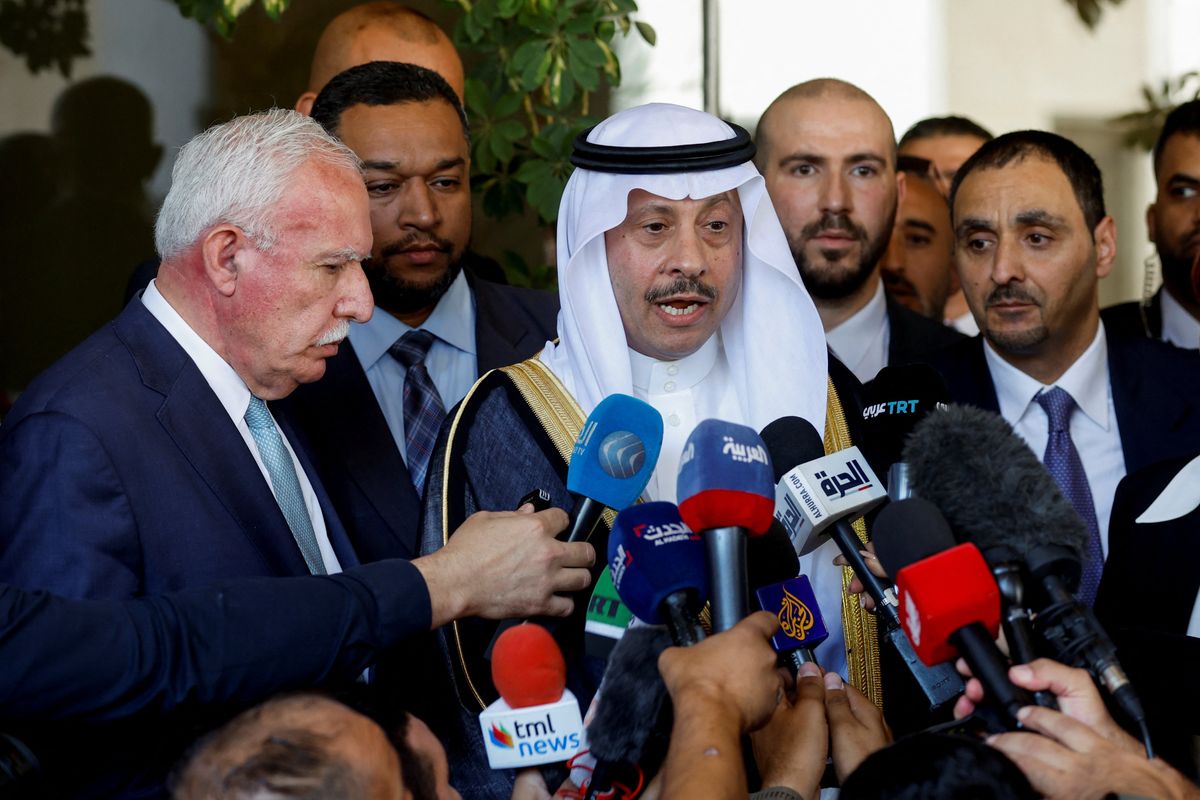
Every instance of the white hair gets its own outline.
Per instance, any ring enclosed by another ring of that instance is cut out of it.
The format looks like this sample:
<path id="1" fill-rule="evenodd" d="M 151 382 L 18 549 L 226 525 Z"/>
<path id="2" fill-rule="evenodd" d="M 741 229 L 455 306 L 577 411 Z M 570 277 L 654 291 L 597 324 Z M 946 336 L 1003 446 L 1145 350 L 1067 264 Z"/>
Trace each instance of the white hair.
<path id="1" fill-rule="evenodd" d="M 277 237 L 273 227 L 273 207 L 283 196 L 293 173 L 312 159 L 361 173 L 360 161 L 355 154 L 312 119 L 293 110 L 275 109 L 239 117 L 201 132 L 180 149 L 173 168 L 171 186 L 159 212 L 155 227 L 155 244 L 161 259 L 173 258 L 197 241 L 206 229 L 221 222 L 238 226 L 262 249 L 271 249 Z"/>

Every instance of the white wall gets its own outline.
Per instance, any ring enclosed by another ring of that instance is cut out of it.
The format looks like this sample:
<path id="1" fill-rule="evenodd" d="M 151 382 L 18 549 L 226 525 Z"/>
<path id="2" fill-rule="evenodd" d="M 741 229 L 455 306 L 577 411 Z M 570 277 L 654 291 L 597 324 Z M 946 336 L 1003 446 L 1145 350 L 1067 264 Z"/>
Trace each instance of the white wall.
<path id="1" fill-rule="evenodd" d="M 161 199 L 167 189 L 175 151 L 197 132 L 198 111 L 208 93 L 208 35 L 198 23 L 182 17 L 174 3 L 163 0 L 92 0 L 87 7 L 90 16 L 92 57 L 75 62 L 71 79 L 77 80 L 100 75 L 112 75 L 129 81 L 145 91 L 154 108 L 156 141 L 166 146 L 163 158 L 149 188 L 153 199 Z M 54 99 L 71 83 L 54 70 L 31 76 L 23 61 L 0 48 L 0 136 L 19 131 L 48 132 Z"/>

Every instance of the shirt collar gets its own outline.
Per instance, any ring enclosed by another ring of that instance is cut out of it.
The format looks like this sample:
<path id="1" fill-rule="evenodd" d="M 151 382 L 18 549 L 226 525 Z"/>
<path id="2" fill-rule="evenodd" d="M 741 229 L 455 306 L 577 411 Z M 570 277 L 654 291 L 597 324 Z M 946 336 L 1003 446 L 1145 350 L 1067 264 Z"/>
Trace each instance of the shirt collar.
<path id="1" fill-rule="evenodd" d="M 827 332 L 827 340 L 837 356 L 845 364 L 857 364 L 862 360 L 873 341 L 879 338 L 887 325 L 887 307 L 882 281 L 878 281 L 876 291 L 865 306 L 834 328 Z"/>
<path id="2" fill-rule="evenodd" d="M 1002 416 L 1009 420 L 1017 420 L 1023 417 L 1039 392 L 1058 386 L 1071 395 L 1079 409 L 1099 427 L 1107 431 L 1110 425 L 1108 400 L 1110 392 L 1107 357 L 1107 343 L 1102 322 L 1092 342 L 1084 352 L 1053 385 L 1045 385 L 1021 371 L 1001 357 L 984 338 L 984 354 L 993 379 Z"/>
<path id="3" fill-rule="evenodd" d="M 1200 320 L 1195 319 L 1187 310 L 1182 307 L 1169 291 L 1164 287 L 1161 293 L 1162 325 L 1162 339 L 1181 348 L 1194 349 L 1200 347 Z"/>
<path id="4" fill-rule="evenodd" d="M 696 352 L 677 360 L 671 361 L 658 360 L 629 349 L 633 387 L 650 395 L 690 389 L 702 381 L 714 369 L 720 349 L 719 341 L 720 333 L 709 338 Z"/>
<path id="5" fill-rule="evenodd" d="M 432 333 L 437 339 L 472 355 L 476 355 L 474 298 L 464 273 L 460 271 L 429 317 L 419 327 Z M 366 324 L 351 323 L 349 338 L 361 365 L 367 370 L 386 354 L 392 345 L 413 328 L 382 309 L 376 308 L 376 312 Z"/>
<path id="6" fill-rule="evenodd" d="M 193 361 L 231 418 L 236 422 L 243 419 L 250 403 L 251 393 L 245 382 L 227 362 L 199 335 L 190 326 L 157 289 L 156 281 L 152 280 L 143 293 L 141 300 L 144 306 L 167 330 Z"/>

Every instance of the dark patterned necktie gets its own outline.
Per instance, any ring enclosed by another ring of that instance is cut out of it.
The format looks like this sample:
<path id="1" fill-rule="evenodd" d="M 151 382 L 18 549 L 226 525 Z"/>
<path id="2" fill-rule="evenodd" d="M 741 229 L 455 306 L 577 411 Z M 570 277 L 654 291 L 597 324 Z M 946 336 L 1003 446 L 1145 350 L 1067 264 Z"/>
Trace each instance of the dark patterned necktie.
<path id="1" fill-rule="evenodd" d="M 1044 465 L 1057 482 L 1062 492 L 1086 524 L 1090 535 L 1077 596 L 1080 601 L 1090 607 L 1094 602 L 1103 567 L 1103 556 L 1092 493 L 1078 452 L 1070 436 L 1069 421 L 1076 406 L 1075 400 L 1063 388 L 1055 387 L 1051 390 L 1041 392 L 1035 399 L 1046 413 L 1049 421 L 1049 436 L 1043 460 Z"/>
<path id="2" fill-rule="evenodd" d="M 403 393 L 404 433 L 408 468 L 418 495 L 422 494 L 430 460 L 441 424 L 445 417 L 445 407 L 425 365 L 425 359 L 435 339 L 434 335 L 425 330 L 413 330 L 408 332 L 389 348 L 389 352 L 406 370 Z"/>

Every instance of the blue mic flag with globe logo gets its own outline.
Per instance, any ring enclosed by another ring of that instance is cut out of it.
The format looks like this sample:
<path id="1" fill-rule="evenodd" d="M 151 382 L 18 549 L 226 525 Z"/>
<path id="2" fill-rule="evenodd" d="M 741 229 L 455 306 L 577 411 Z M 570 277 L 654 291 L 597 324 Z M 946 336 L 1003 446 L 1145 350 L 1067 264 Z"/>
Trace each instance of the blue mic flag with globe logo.
<path id="1" fill-rule="evenodd" d="M 643 401 L 627 395 L 613 394 L 602 400 L 588 417 L 575 444 L 568 468 L 567 487 L 571 492 L 599 501 L 609 508 L 619 510 L 635 503 L 647 484 L 659 457 L 663 433 L 663 423 L 660 413 Z"/>

